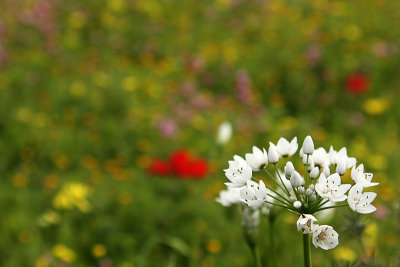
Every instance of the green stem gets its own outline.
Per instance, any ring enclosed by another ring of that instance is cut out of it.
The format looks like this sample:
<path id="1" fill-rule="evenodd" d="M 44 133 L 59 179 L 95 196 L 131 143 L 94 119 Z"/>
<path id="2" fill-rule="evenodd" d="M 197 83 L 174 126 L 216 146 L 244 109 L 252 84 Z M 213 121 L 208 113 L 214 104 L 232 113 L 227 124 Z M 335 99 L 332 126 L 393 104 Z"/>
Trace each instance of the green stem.
<path id="1" fill-rule="evenodd" d="M 257 246 L 252 246 L 251 249 L 254 262 L 254 266 L 257 267 L 262 267 L 261 262 L 259 251 L 258 252 Z"/>
<path id="2" fill-rule="evenodd" d="M 275 243 L 274 234 L 275 230 L 274 228 L 274 224 L 273 220 L 270 220 L 269 234 L 270 244 L 270 253 L 269 253 L 271 260 L 271 266 L 275 267 L 276 266 L 275 249 Z"/>
<path id="3" fill-rule="evenodd" d="M 303 243 L 304 261 L 304 267 L 311 267 L 311 258 L 310 241 L 310 234 L 303 234 Z"/>

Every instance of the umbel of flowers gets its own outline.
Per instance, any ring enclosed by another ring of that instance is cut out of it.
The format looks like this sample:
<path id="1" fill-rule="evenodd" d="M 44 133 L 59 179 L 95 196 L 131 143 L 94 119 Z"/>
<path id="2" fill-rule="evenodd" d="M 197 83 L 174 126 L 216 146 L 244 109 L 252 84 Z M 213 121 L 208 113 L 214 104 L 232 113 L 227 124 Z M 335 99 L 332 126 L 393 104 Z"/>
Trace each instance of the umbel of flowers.
<path id="1" fill-rule="evenodd" d="M 235 155 L 228 168 L 224 170 L 226 177 L 230 180 L 226 183 L 227 189 L 222 191 L 217 201 L 225 206 L 242 203 L 245 207 L 254 210 L 253 214 L 266 213 L 274 206 L 285 209 L 298 215 L 297 229 L 303 233 L 304 261 L 305 266 L 311 266 L 310 245 L 310 237 L 314 246 L 326 250 L 334 248 L 339 244 L 339 235 L 330 225 L 319 225 L 316 216 L 317 212 L 324 210 L 342 207 L 348 207 L 357 213 L 366 214 L 374 212 L 376 209 L 371 203 L 378 194 L 363 191 L 379 184 L 372 182 L 373 174 L 364 172 L 364 164 L 357 165 L 356 158 L 347 156 L 347 151 L 345 147 L 337 151 L 332 147 L 327 151 L 322 147 L 315 149 L 311 136 L 307 136 L 298 154 L 300 158 L 296 161 L 302 162 L 303 170 L 296 170 L 294 156 L 298 149 L 298 145 L 296 136 L 291 142 L 281 137 L 276 145 L 270 142 L 268 150 L 253 147 L 252 153 L 245 154 L 245 158 Z M 263 181 L 253 177 L 254 172 L 263 172 L 275 184 L 274 188 L 266 186 Z M 352 184 L 343 184 L 341 178 L 347 170 L 351 170 Z M 278 169 L 278 163 L 284 167 L 283 171 Z"/>

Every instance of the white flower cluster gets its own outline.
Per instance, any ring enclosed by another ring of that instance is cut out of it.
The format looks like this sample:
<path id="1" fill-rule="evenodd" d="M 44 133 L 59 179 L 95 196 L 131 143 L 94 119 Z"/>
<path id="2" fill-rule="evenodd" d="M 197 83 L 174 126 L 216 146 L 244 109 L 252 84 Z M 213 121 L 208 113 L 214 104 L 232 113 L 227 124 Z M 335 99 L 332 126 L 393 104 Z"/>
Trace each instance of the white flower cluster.
<path id="1" fill-rule="evenodd" d="M 363 191 L 368 188 L 379 184 L 372 182 L 373 174 L 364 172 L 364 164 L 356 165 L 356 159 L 347 155 L 347 151 L 345 147 L 337 151 L 331 147 L 328 152 L 322 147 L 315 149 L 313 139 L 307 135 L 299 152 L 300 160 L 304 166 L 303 175 L 295 169 L 295 162 L 287 159 L 294 155 L 298 149 L 297 137 L 290 142 L 284 138 L 280 138 L 277 144 L 270 143 L 268 151 L 264 148 L 253 147 L 252 152 L 245 155 L 245 159 L 235 154 L 233 161 L 229 161 L 229 168 L 224 170 L 226 176 L 230 182 L 226 183 L 227 190 L 222 191 L 217 201 L 226 206 L 242 203 L 253 209 L 260 209 L 267 213 L 269 208 L 276 206 L 285 208 L 300 215 L 297 225 L 299 230 L 303 229 L 305 234 L 313 234 L 312 242 L 315 246 L 325 249 L 330 249 L 336 247 L 338 243 L 338 233 L 329 225 L 313 225 L 317 219 L 312 215 L 320 211 L 338 207 L 349 206 L 353 211 L 364 214 L 371 213 L 377 209 L 370 204 L 376 198 L 376 193 Z M 276 185 L 276 189 L 266 186 L 262 180 L 259 181 L 253 177 L 253 173 L 264 170 Z M 352 184 L 342 184 L 341 176 L 351 169 Z M 270 173 L 268 166 L 272 166 L 275 175 Z M 336 203 L 348 200 L 346 204 L 337 205 Z M 283 172 L 279 170 L 278 164 L 283 167 Z"/>

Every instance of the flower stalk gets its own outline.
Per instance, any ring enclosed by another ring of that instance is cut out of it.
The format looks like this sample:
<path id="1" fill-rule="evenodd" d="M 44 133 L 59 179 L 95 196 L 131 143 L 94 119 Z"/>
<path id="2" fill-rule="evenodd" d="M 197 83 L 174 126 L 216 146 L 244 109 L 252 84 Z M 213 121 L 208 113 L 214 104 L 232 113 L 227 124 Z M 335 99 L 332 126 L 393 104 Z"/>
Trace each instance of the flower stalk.
<path id="1" fill-rule="evenodd" d="M 303 234 L 303 249 L 304 263 L 304 267 L 310 267 L 312 266 L 311 262 L 311 258 L 310 241 L 310 234 Z"/>

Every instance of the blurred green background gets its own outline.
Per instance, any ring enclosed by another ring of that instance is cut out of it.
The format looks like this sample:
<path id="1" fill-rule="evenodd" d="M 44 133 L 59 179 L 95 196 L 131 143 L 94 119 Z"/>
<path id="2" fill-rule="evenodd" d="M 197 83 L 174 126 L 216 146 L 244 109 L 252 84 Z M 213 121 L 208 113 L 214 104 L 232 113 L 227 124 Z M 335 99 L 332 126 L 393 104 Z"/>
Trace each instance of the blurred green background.
<path id="1" fill-rule="evenodd" d="M 313 266 L 342 266 L 355 261 L 364 266 L 399 266 L 399 191 L 400 53 L 400 0 L 321 0 L 309 1 L 275 0 L 212 0 L 194 1 L 162 0 L 70 0 L 2 0 L 0 16 L 0 199 L 0 266 L 250 266 L 251 254 L 243 240 L 237 209 L 222 207 L 214 201 L 226 180 L 222 171 L 234 153 L 243 156 L 254 145 L 268 147 L 268 141 L 276 142 L 281 135 L 290 139 L 298 135 L 300 143 L 306 135 L 311 134 L 317 146 L 347 146 L 349 155 L 357 157 L 381 184 L 376 188 L 378 196 L 374 203 L 379 210 L 356 224 L 349 209 L 340 211 L 331 223 L 340 234 L 340 245 L 332 251 L 313 250 Z M 185 149 L 207 161 L 208 174 L 203 180 L 149 175 L 147 170 L 155 158 L 167 159 L 176 149 Z M 281 266 L 297 266 L 302 253 L 295 215 L 284 213 L 277 218 L 281 226 L 276 233 L 277 257 Z M 233 137 L 226 145 L 218 145 L 216 135 L 219 124 L 227 120 L 233 125 Z M 264 263 L 268 262 L 269 248 L 267 234 L 268 224 L 264 222 L 260 238 Z"/>

